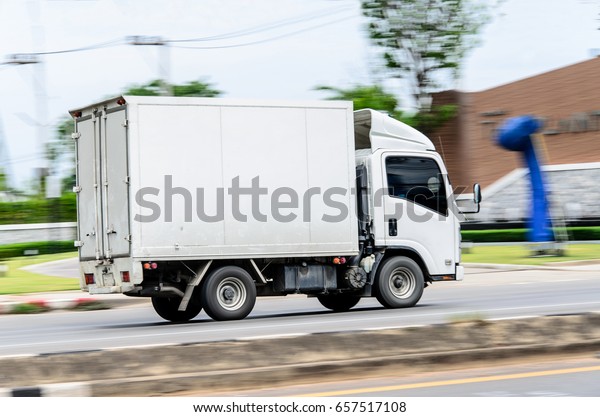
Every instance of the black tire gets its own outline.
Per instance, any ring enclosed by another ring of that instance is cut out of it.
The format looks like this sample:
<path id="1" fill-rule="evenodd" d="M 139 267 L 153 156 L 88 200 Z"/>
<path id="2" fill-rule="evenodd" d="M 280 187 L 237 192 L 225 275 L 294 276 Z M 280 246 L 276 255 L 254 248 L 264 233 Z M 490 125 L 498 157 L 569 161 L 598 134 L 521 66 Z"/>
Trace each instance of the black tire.
<path id="1" fill-rule="evenodd" d="M 250 274 L 242 268 L 234 266 L 226 266 L 213 270 L 205 279 L 202 287 L 201 298 L 206 313 L 212 318 L 219 321 L 232 320 L 239 320 L 245 318 L 253 309 L 256 299 L 256 286 Z"/>
<path id="2" fill-rule="evenodd" d="M 377 299 L 384 307 L 391 308 L 402 308 L 414 306 L 420 299 L 422 295 L 424 287 L 424 279 L 422 271 L 415 261 L 409 258 L 401 256 L 397 256 L 388 259 L 381 265 L 375 281 L 374 292 Z"/>
<path id="3" fill-rule="evenodd" d="M 347 311 L 354 307 L 360 301 L 361 297 L 356 295 L 340 294 L 330 294 L 326 295 L 318 295 L 317 297 L 320 303 L 326 308 L 332 310 L 336 312 L 342 312 Z"/>
<path id="4" fill-rule="evenodd" d="M 202 305 L 198 296 L 196 295 L 191 298 L 185 311 L 179 311 L 178 308 L 182 299 L 179 297 L 152 297 L 152 305 L 159 316 L 166 320 L 174 322 L 186 322 L 191 320 L 197 316 L 202 309 Z"/>

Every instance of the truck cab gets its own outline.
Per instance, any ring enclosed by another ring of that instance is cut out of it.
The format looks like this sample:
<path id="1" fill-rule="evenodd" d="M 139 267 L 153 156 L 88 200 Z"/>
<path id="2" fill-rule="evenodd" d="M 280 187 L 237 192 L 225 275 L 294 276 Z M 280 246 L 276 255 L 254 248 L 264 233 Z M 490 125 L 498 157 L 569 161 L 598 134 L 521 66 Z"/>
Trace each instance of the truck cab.
<path id="1" fill-rule="evenodd" d="M 370 186 L 366 190 L 367 195 L 360 197 L 366 202 L 360 206 L 368 209 L 360 215 L 362 225 L 368 225 L 373 246 L 387 253 L 402 253 L 412 257 L 426 273 L 426 279 L 431 281 L 444 280 L 461 280 L 464 274 L 460 262 L 460 212 L 456 204 L 446 168 L 441 157 L 435 150 L 433 143 L 419 131 L 382 113 L 368 109 L 355 112 L 356 163 L 358 171 L 366 171 Z"/>

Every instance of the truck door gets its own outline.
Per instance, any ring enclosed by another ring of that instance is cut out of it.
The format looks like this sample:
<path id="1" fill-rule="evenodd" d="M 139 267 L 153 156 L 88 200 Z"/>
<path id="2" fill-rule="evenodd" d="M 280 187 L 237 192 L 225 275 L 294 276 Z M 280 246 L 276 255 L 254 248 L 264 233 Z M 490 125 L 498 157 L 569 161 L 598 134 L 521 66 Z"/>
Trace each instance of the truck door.
<path id="1" fill-rule="evenodd" d="M 77 121 L 77 160 L 78 222 L 80 253 L 80 259 L 107 259 L 122 256 L 128 256 L 130 252 L 129 193 L 127 130 L 126 108 L 122 106 L 116 108 L 100 110 Z"/>
<path id="2" fill-rule="evenodd" d="M 447 195 L 450 186 L 444 171 L 440 170 L 440 165 L 434 157 L 401 155 L 389 152 L 382 154 L 383 180 L 384 185 L 383 196 L 383 214 L 382 219 L 385 223 L 378 228 L 385 233 L 385 243 L 387 247 L 406 247 L 417 250 L 428 266 L 431 275 L 454 274 L 456 248 L 456 218 L 449 206 Z"/>

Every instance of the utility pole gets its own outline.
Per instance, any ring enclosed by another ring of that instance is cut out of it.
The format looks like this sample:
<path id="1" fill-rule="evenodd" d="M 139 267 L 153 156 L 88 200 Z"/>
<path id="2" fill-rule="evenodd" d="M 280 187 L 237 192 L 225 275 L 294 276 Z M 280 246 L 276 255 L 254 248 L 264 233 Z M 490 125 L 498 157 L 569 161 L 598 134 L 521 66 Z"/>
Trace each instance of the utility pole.
<path id="1" fill-rule="evenodd" d="M 169 81 L 170 63 L 169 50 L 168 42 L 159 36 L 130 36 L 126 39 L 130 45 L 137 46 L 159 46 L 158 55 L 158 68 L 159 80 L 161 84 L 160 89 L 160 95 L 167 96 L 172 94 L 172 93 Z"/>
<path id="2" fill-rule="evenodd" d="M 48 163 L 46 152 L 46 148 L 48 141 L 47 104 L 47 99 L 44 64 L 40 54 L 13 54 L 8 56 L 4 64 L 17 65 L 26 65 L 35 64 L 34 70 L 33 83 L 34 93 L 35 97 L 36 117 L 35 125 L 36 129 L 36 147 L 41 156 L 36 169 L 35 176 L 40 187 L 40 191 L 45 195 L 48 206 L 48 222 L 53 223 L 58 217 L 60 208 L 58 198 L 60 195 L 60 188 L 57 190 L 50 185 L 55 183 L 57 179 L 53 174 Z M 54 236 L 49 231 L 48 241 L 55 241 Z"/>
<path id="3" fill-rule="evenodd" d="M 41 180 L 45 177 L 49 175 L 49 165 L 46 156 L 46 149 L 49 138 L 48 131 L 48 120 L 47 116 L 48 112 L 45 67 L 41 54 L 31 54 L 31 56 L 24 56 L 25 60 L 33 58 L 35 64 L 33 68 L 33 84 L 35 99 L 37 144 L 42 156 L 37 170 Z M 42 4 L 40 0 L 29 0 L 26 5 L 30 16 L 32 42 L 36 50 L 42 52 L 45 47 L 45 33 L 42 15 Z"/>
<path id="4" fill-rule="evenodd" d="M 25 65 L 36 64 L 33 73 L 33 84 L 35 100 L 35 110 L 36 144 L 36 148 L 42 156 L 38 164 L 36 175 L 41 178 L 47 174 L 48 166 L 45 155 L 47 139 L 47 99 L 45 77 L 45 70 L 44 63 L 39 54 L 11 54 L 6 57 L 5 64 L 14 65 Z"/>
<path id="5" fill-rule="evenodd" d="M 33 54 L 11 54 L 13 55 L 6 56 L 6 60 L 2 64 L 9 65 L 18 65 L 37 64 L 40 62 L 38 56 Z M 8 150 L 6 146 L 5 141 L 4 132 L 0 123 L 0 159 L 9 159 Z M 40 137 L 40 133 L 38 130 L 37 135 L 37 139 L 39 143 Z M 6 169 L 11 166 L 10 161 L 8 161 L 6 165 Z M 7 174 L 6 170 L 3 174 Z"/>
<path id="6" fill-rule="evenodd" d="M 12 164 L 10 160 L 10 156 L 5 137 L 2 121 L 1 112 L 0 113 L 0 175 L 4 176 L 4 185 L 7 189 L 2 189 L 2 184 L 0 184 L 0 192 L 5 191 L 11 188 L 12 183 L 13 179 L 12 170 Z"/>

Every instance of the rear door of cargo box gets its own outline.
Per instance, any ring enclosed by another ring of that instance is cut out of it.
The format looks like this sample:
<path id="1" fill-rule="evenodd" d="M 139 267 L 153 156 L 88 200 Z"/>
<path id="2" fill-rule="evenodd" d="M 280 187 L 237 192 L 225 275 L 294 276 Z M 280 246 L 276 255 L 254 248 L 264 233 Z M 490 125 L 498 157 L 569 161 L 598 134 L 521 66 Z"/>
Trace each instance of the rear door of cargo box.
<path id="1" fill-rule="evenodd" d="M 129 191 L 127 116 L 126 106 L 108 107 L 96 110 L 76 120 L 77 158 L 78 227 L 81 260 L 98 259 L 107 259 L 130 255 Z"/>

